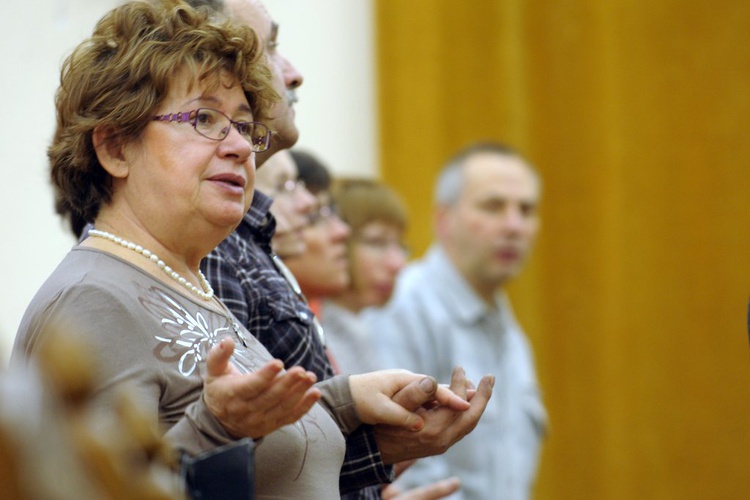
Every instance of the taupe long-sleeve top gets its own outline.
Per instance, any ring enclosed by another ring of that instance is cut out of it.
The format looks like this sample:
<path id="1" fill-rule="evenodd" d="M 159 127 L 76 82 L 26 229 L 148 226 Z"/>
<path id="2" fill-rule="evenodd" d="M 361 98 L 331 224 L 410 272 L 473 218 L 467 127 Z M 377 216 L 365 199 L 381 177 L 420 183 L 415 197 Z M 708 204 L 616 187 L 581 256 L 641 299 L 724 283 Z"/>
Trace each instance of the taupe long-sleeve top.
<path id="1" fill-rule="evenodd" d="M 266 349 L 228 313 L 223 315 L 175 291 L 136 266 L 105 252 L 85 247 L 74 247 L 42 286 L 27 309 L 18 331 L 12 357 L 23 358 L 33 355 L 47 332 L 63 327 L 83 339 L 97 356 L 97 401 L 109 405 L 118 386 L 126 382 L 135 387 L 142 403 L 159 421 L 169 442 L 191 454 L 196 454 L 233 441 L 203 404 L 202 393 L 205 355 L 213 344 L 226 335 L 234 337 L 236 345 L 232 361 L 242 372 L 253 371 L 272 358 Z M 323 404 L 317 404 L 303 418 L 264 437 L 256 449 L 256 498 L 338 498 L 339 474 L 345 451 L 344 436 L 359 425 L 346 378 L 336 377 L 318 385 L 324 392 Z"/>

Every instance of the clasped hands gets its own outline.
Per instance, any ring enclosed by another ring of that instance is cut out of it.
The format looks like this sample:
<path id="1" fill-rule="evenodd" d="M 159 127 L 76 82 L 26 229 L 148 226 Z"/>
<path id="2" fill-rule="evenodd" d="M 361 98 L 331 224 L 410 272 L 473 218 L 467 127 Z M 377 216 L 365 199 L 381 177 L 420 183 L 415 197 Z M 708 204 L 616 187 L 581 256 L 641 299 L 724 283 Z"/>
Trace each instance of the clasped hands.
<path id="1" fill-rule="evenodd" d="M 350 389 L 360 421 L 374 425 L 375 435 L 384 463 L 389 464 L 442 453 L 474 428 L 485 409 L 492 392 L 494 376 L 484 376 L 475 390 L 461 368 L 455 368 L 449 388 L 438 384 L 433 378 L 403 370 L 387 370 L 349 376 Z M 223 338 L 208 354 L 203 396 L 208 409 L 232 436 L 258 439 L 283 426 L 298 421 L 321 397 L 321 392 L 314 385 L 317 380 L 314 374 L 299 367 L 293 367 L 285 371 L 280 360 L 272 360 L 251 374 L 241 374 L 230 361 L 235 343 L 229 338 Z"/>

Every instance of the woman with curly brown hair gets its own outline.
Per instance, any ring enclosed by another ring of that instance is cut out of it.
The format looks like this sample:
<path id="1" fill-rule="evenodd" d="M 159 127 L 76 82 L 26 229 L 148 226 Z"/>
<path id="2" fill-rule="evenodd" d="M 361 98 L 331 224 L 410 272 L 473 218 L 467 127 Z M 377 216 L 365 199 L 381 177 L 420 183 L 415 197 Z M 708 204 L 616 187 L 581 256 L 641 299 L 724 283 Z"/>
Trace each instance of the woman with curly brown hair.
<path id="1" fill-rule="evenodd" d="M 32 356 L 53 330 L 62 326 L 82 339 L 99 355 L 96 392 L 102 404 L 110 403 L 122 382 L 134 385 L 142 403 L 160 424 L 171 444 L 192 456 L 247 437 L 260 440 L 255 452 L 256 498 L 338 498 L 339 472 L 344 454 L 344 436 L 363 423 L 421 425 L 421 419 L 391 401 L 400 388 L 426 378 L 403 371 L 352 377 L 336 377 L 314 386 L 316 376 L 298 367 L 286 370 L 236 319 L 216 296 L 199 269 L 200 261 L 238 226 L 254 195 L 255 153 L 268 149 L 273 132 L 263 123 L 276 96 L 255 35 L 251 29 L 175 0 L 157 2 L 133 1 L 111 10 L 65 62 L 56 99 L 57 128 L 48 153 L 57 198 L 83 220 L 94 222 L 87 238 L 71 250 L 34 297 L 19 328 L 13 355 L 16 359 Z"/>

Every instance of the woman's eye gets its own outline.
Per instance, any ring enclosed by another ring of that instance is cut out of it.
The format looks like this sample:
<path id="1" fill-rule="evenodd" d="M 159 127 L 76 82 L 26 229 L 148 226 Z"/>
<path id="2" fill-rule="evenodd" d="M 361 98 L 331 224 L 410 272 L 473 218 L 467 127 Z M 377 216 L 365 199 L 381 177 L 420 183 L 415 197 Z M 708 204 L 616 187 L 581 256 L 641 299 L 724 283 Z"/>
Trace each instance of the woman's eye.
<path id="1" fill-rule="evenodd" d="M 213 118 L 210 112 L 201 111 L 197 116 L 196 119 L 199 124 L 209 124 L 213 122 Z"/>

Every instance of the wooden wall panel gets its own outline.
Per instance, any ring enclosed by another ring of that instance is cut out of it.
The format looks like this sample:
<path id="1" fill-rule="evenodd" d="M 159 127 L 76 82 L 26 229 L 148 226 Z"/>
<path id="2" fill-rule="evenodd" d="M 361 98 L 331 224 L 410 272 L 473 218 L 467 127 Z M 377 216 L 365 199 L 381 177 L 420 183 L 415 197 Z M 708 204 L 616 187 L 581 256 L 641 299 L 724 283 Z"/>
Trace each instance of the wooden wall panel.
<path id="1" fill-rule="evenodd" d="M 544 181 L 543 224 L 536 252 L 524 274 L 510 286 L 516 310 L 535 345 L 540 376 L 552 419 L 552 431 L 544 450 L 536 498 L 615 499 L 649 498 L 672 499 L 743 498 L 750 489 L 750 396 L 750 352 L 745 324 L 750 278 L 750 35 L 750 3 L 740 0 L 684 3 L 671 0 L 600 2 L 596 0 L 476 0 L 459 4 L 435 0 L 375 1 L 377 17 L 382 177 L 407 197 L 412 219 L 410 242 L 419 255 L 431 240 L 430 203 L 434 176 L 445 157 L 469 141 L 491 137 L 516 145 L 539 167 Z"/>

